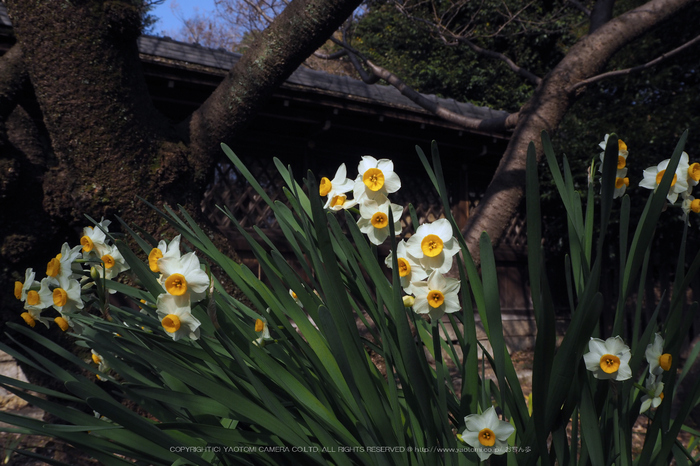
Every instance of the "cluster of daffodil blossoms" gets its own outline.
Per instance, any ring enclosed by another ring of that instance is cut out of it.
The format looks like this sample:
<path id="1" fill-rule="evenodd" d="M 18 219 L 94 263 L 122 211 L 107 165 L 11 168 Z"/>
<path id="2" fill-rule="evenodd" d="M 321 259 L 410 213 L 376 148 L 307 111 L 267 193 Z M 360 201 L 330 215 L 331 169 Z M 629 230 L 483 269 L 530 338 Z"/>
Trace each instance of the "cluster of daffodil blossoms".
<path id="1" fill-rule="evenodd" d="M 447 219 L 442 218 L 431 223 L 421 224 L 410 238 L 400 241 L 397 246 L 397 260 L 401 285 L 406 294 L 403 302 L 419 314 L 429 314 L 432 322 L 437 322 L 444 314 L 458 311 L 460 307 L 458 296 L 461 281 L 444 276 L 451 269 L 454 257 L 460 249 L 457 241 L 453 236 L 452 227 Z M 335 211 L 359 206 L 360 217 L 357 222 L 359 229 L 366 235 L 372 244 L 381 245 L 390 235 L 389 221 L 393 222 L 397 236 L 401 233 L 401 217 L 404 207 L 390 202 L 388 195 L 399 190 L 402 182 L 394 171 L 393 162 L 387 159 L 378 160 L 370 156 L 364 156 L 358 166 L 358 174 L 355 180 L 347 179 L 345 163 L 339 167 L 333 179 L 322 178 L 319 187 L 319 195 L 327 197 L 325 208 Z M 392 268 L 393 260 L 391 252 L 384 262 L 388 267 Z M 353 191 L 353 199 L 349 200 L 346 194 Z"/>
<path id="2" fill-rule="evenodd" d="M 25 311 L 21 316 L 29 326 L 34 327 L 38 321 L 49 327 L 51 321 L 55 322 L 64 332 L 71 328 L 79 334 L 82 327 L 71 318 L 85 307 L 81 296 L 83 292 L 89 293 L 94 284 L 90 277 L 91 273 L 110 280 L 129 267 L 116 246 L 109 244 L 103 230 L 107 230 L 111 221 L 103 220 L 98 228 L 88 227 L 84 228 L 81 244 L 71 248 L 68 243 L 64 243 L 60 253 L 47 263 L 46 276 L 40 282 L 35 279 L 36 274 L 31 267 L 26 270 L 24 282 L 15 281 L 14 296 L 23 302 Z M 51 306 L 60 314 L 52 319 L 41 314 Z"/>
<path id="3" fill-rule="evenodd" d="M 687 153 L 683 152 L 675 172 L 667 197 L 668 201 L 673 204 L 677 201 L 679 194 L 682 198 L 681 206 L 686 220 L 690 212 L 700 213 L 700 199 L 695 199 L 691 192 L 700 180 L 700 163 L 689 163 L 689 157 Z M 614 199 L 624 195 L 629 183 L 627 163 L 628 151 L 627 145 L 620 139 L 618 139 L 618 160 L 615 184 Z M 656 190 L 660 184 L 670 160 L 666 159 L 655 166 L 649 167 L 643 171 L 643 179 L 639 182 L 639 187 Z M 609 135 L 606 134 L 603 141 L 598 144 L 605 151 Z M 600 152 L 601 163 L 598 170 L 602 173 L 604 156 L 604 152 Z"/>
<path id="4" fill-rule="evenodd" d="M 629 363 L 631 356 L 630 349 L 619 335 L 604 341 L 593 337 L 589 343 L 589 352 L 584 355 L 584 361 L 588 370 L 592 372 L 596 379 L 621 381 L 629 379 L 633 376 Z M 646 346 L 645 356 L 649 365 L 644 387 L 637 386 L 644 394 L 641 399 L 640 414 L 646 411 L 651 407 L 655 408 L 659 406 L 664 397 L 663 391 L 664 387 L 662 380 L 664 372 L 670 371 L 672 363 L 672 355 L 668 353 L 663 353 L 664 339 L 657 332 L 653 343 Z"/>
<path id="5" fill-rule="evenodd" d="M 47 276 L 39 282 L 35 280 L 35 272 L 30 268 L 25 271 L 25 282 L 15 282 L 15 296 L 24 302 L 25 311 L 21 316 L 29 326 L 35 327 L 37 320 L 48 327 L 52 319 L 41 314 L 52 306 L 60 315 L 52 320 L 64 331 L 70 329 L 79 334 L 82 330 L 81 326 L 71 317 L 84 310 L 85 302 L 90 302 L 95 289 L 94 278 L 99 277 L 110 280 L 130 268 L 116 246 L 111 244 L 105 233 L 111 222 L 103 219 L 97 226 L 84 228 L 80 244 L 72 248 L 65 242 L 60 253 L 48 262 Z M 164 331 L 176 341 L 185 336 L 193 339 L 199 338 L 200 321 L 191 314 L 191 306 L 204 298 L 210 283 L 207 273 L 201 268 L 199 260 L 193 251 L 182 255 L 180 251 L 180 235 L 168 244 L 163 240 L 149 254 L 148 261 L 151 271 L 160 274 L 159 281 L 163 287 L 163 292 L 158 297 L 155 306 L 155 311 Z M 93 350 L 92 359 L 103 373 L 109 370 L 101 356 Z M 154 307 L 146 303 L 142 303 L 144 307 Z"/>

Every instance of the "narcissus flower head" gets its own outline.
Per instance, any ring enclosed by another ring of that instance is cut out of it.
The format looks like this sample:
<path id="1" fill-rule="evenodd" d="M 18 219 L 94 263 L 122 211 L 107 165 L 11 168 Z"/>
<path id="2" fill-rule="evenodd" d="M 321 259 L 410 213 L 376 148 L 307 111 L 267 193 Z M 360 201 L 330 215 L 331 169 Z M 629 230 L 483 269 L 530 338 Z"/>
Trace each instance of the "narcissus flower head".
<path id="1" fill-rule="evenodd" d="M 334 178 L 330 180 L 324 176 L 319 183 L 319 192 L 320 196 L 328 196 L 332 193 L 345 193 L 351 191 L 354 185 L 354 181 L 346 177 L 347 172 L 345 164 L 342 163 L 336 172 Z"/>
<path id="2" fill-rule="evenodd" d="M 192 315 L 189 300 L 177 297 L 163 292 L 157 299 L 157 315 L 161 322 L 163 329 L 176 341 L 184 337 L 188 337 L 194 340 L 198 339 L 200 335 L 199 327 L 201 323 L 197 318 Z"/>
<path id="3" fill-rule="evenodd" d="M 83 235 L 80 240 L 80 243 L 82 248 L 82 252 L 86 257 L 89 255 L 94 255 L 97 257 L 101 257 L 109 247 L 104 230 L 107 230 L 112 221 L 102 219 L 98 226 L 88 226 L 83 229 Z"/>
<path id="4" fill-rule="evenodd" d="M 640 414 L 651 408 L 657 408 L 663 400 L 664 396 L 663 392 L 664 384 L 661 379 L 651 374 L 646 378 L 645 387 L 647 389 L 648 393 L 641 397 Z"/>
<path id="5" fill-rule="evenodd" d="M 626 160 L 628 156 L 628 149 L 626 144 L 620 139 L 618 139 L 618 158 L 617 169 L 620 170 L 626 167 Z M 606 134 L 603 141 L 599 142 L 599 147 L 604 150 L 600 154 L 600 159 L 599 172 L 603 172 L 603 166 L 605 151 L 608 142 L 609 134 Z"/>
<path id="6" fill-rule="evenodd" d="M 645 356 L 649 365 L 649 373 L 657 376 L 661 375 L 665 371 L 670 370 L 672 363 L 672 357 L 670 353 L 663 353 L 664 340 L 658 332 L 655 336 L 654 342 L 646 346 Z"/>
<path id="7" fill-rule="evenodd" d="M 160 272 L 159 263 L 158 261 L 163 258 L 166 260 L 179 260 L 181 256 L 179 247 L 180 245 L 181 235 L 177 235 L 169 244 L 162 240 L 159 242 L 157 247 L 151 250 L 148 257 L 149 267 L 152 271 L 157 273 Z"/>
<path id="8" fill-rule="evenodd" d="M 688 190 L 688 154 L 683 152 L 673 178 L 667 197 L 668 201 L 673 203 L 677 200 L 678 194 Z M 666 159 L 657 165 L 645 169 L 643 173 L 644 177 L 639 186 L 644 188 L 656 190 L 661 182 L 671 159 Z"/>
<path id="9" fill-rule="evenodd" d="M 453 235 L 452 227 L 448 220 L 443 218 L 430 223 L 426 223 L 421 225 L 417 228 L 416 233 L 409 238 L 406 243 L 408 254 L 417 259 L 426 271 L 436 270 L 442 273 L 447 273 L 452 266 L 453 258 L 459 251 L 459 245 Z"/>
<path id="10" fill-rule="evenodd" d="M 492 454 L 501 455 L 508 451 L 507 439 L 512 435 L 515 429 L 511 424 L 505 421 L 499 420 L 494 407 L 491 406 L 481 414 L 472 414 L 465 417 L 465 423 L 466 427 L 461 436 L 462 440 L 474 448 L 481 461 L 488 459 Z"/>
<path id="11" fill-rule="evenodd" d="M 421 281 L 427 278 L 428 274 L 417 259 L 407 252 L 406 242 L 402 240 L 397 245 L 397 258 L 400 282 L 402 287 L 405 292 L 411 294 L 411 283 Z M 393 268 L 393 253 L 390 252 L 385 261 L 385 265 L 389 268 Z"/>
<path id="12" fill-rule="evenodd" d="M 414 312 L 421 314 L 429 314 L 433 323 L 436 323 L 446 313 L 451 313 L 460 310 L 459 298 L 458 294 L 461 284 L 459 280 L 451 278 L 445 277 L 435 269 L 429 276 L 427 281 L 413 282 L 412 287 L 415 297 L 415 302 L 413 306 Z"/>
<path id="13" fill-rule="evenodd" d="M 602 380 L 609 379 L 621 381 L 631 378 L 632 374 L 629 364 L 631 356 L 630 349 L 619 336 L 609 338 L 605 341 L 595 338 L 591 338 L 589 345 L 589 352 L 584 355 L 584 360 L 587 369 L 593 372 L 594 377 Z"/>
<path id="14" fill-rule="evenodd" d="M 51 259 L 47 265 L 47 270 L 46 274 L 51 281 L 51 284 L 58 285 L 60 278 L 69 278 L 73 275 L 72 268 L 73 262 L 82 257 L 81 250 L 83 245 L 78 245 L 72 248 L 66 243 L 64 243 L 60 252 L 55 258 Z"/>
<path id="15" fill-rule="evenodd" d="M 399 191 L 401 184 L 399 177 L 394 171 L 394 166 L 392 161 L 388 159 L 382 159 L 378 160 L 370 156 L 363 156 L 361 161 L 358 166 L 358 176 L 354 183 L 354 196 L 359 202 L 363 202 L 365 198 L 373 198 L 379 195 L 385 195 Z"/>
<path id="16" fill-rule="evenodd" d="M 209 287 L 210 283 L 209 277 L 205 271 L 201 269 L 200 262 L 194 252 L 190 252 L 180 257 L 172 256 L 164 256 L 158 260 L 158 264 L 159 268 L 162 273 L 161 282 L 166 292 L 174 296 L 181 297 L 186 297 L 192 302 L 197 302 L 203 299 Z"/>
<path id="17" fill-rule="evenodd" d="M 399 205 L 391 203 L 386 197 L 382 196 L 375 199 L 365 199 L 360 205 L 360 211 L 361 217 L 358 221 L 357 224 L 361 232 L 367 235 L 370 242 L 376 245 L 382 244 L 389 235 L 390 231 L 389 222 L 393 222 L 396 236 L 401 233 L 401 229 L 400 219 L 403 211 L 403 207 Z"/>

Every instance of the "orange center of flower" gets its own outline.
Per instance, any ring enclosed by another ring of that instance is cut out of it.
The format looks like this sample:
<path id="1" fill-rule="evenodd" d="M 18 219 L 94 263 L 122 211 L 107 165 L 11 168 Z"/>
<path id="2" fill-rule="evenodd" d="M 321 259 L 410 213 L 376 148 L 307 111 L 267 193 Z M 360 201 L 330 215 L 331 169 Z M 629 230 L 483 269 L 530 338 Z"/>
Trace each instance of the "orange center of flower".
<path id="1" fill-rule="evenodd" d="M 496 437 L 493 431 L 487 428 L 483 428 L 479 433 L 479 441 L 483 446 L 492 447 L 495 443 Z"/>
<path id="2" fill-rule="evenodd" d="M 21 316 L 26 323 L 31 327 L 35 327 L 36 323 L 33 317 L 27 312 L 25 312 L 21 314 Z"/>
<path id="3" fill-rule="evenodd" d="M 102 357 L 95 353 L 92 353 L 92 359 L 94 363 L 99 365 L 100 364 L 102 363 Z"/>
<path id="4" fill-rule="evenodd" d="M 442 292 L 438 290 L 431 290 L 427 296 L 428 302 L 431 307 L 436 308 L 440 307 L 444 302 L 444 296 Z"/>
<path id="5" fill-rule="evenodd" d="M 373 215 L 371 219 L 371 223 L 374 227 L 375 228 L 380 229 L 384 228 L 388 226 L 388 217 L 385 213 L 381 212 L 378 212 Z"/>
<path id="6" fill-rule="evenodd" d="M 425 236 L 421 242 L 421 248 L 425 256 L 434 257 L 438 255 L 442 252 L 444 244 L 440 237 L 434 234 L 430 234 Z"/>
<path id="7" fill-rule="evenodd" d="M 330 180 L 326 177 L 323 177 L 320 182 L 319 187 L 319 192 L 320 196 L 326 196 L 330 192 L 332 188 L 332 184 Z"/>
<path id="8" fill-rule="evenodd" d="M 617 189 L 619 189 L 623 187 L 621 186 L 629 187 L 629 179 L 628 177 L 622 178 L 618 178 L 620 177 L 616 178 L 615 187 Z"/>
<path id="9" fill-rule="evenodd" d="M 400 277 L 405 277 L 411 274 L 411 267 L 407 260 L 403 258 L 398 258 L 397 263 L 398 261 L 398 269 Z"/>
<path id="10" fill-rule="evenodd" d="M 666 170 L 662 170 L 657 174 L 656 179 L 656 184 L 659 185 L 664 175 Z M 677 174 L 674 174 L 671 186 L 672 187 L 674 186 L 677 180 Z"/>
<path id="11" fill-rule="evenodd" d="M 340 194 L 332 197 L 331 204 L 330 202 L 331 207 L 338 207 L 342 206 L 345 202 L 347 198 L 347 196 L 343 194 Z"/>
<path id="12" fill-rule="evenodd" d="M 179 330 L 181 324 L 180 320 L 178 316 L 173 314 L 168 314 L 163 318 L 161 322 L 164 329 L 168 332 L 173 333 Z"/>
<path id="13" fill-rule="evenodd" d="M 627 151 L 628 149 L 626 143 L 625 143 L 620 139 L 618 139 L 618 147 L 619 151 Z"/>
<path id="14" fill-rule="evenodd" d="M 665 371 L 669 371 L 671 367 L 672 363 L 672 358 L 671 354 L 667 353 L 663 354 L 659 357 L 659 364 L 661 368 Z"/>
<path id="15" fill-rule="evenodd" d="M 697 182 L 700 181 L 700 164 L 698 163 L 694 163 L 689 166 L 688 170 L 688 174 L 690 178 Z"/>
<path id="16" fill-rule="evenodd" d="M 56 277 L 59 273 L 61 267 L 60 260 L 59 258 L 54 258 L 49 261 L 49 262 L 47 266 L 47 270 L 46 274 L 51 277 Z"/>
<path id="17" fill-rule="evenodd" d="M 171 294 L 175 296 L 180 296 L 184 295 L 187 291 L 187 282 L 184 276 L 178 273 L 174 273 L 167 278 L 165 282 L 165 287 L 167 291 Z"/>
<path id="18" fill-rule="evenodd" d="M 66 305 L 68 298 L 67 293 L 64 289 L 60 288 L 56 288 L 53 292 L 53 302 L 55 306 L 61 307 Z"/>
<path id="19" fill-rule="evenodd" d="M 265 324 L 263 320 L 261 319 L 256 319 L 255 326 L 255 332 L 257 332 L 258 333 L 263 331 L 265 326 Z"/>
<path id="20" fill-rule="evenodd" d="M 156 273 L 160 272 L 157 261 L 164 256 L 162 252 L 159 248 L 153 248 L 149 254 L 148 258 L 149 266 L 152 272 L 156 272 Z"/>
<path id="21" fill-rule="evenodd" d="M 617 169 L 621 169 L 625 167 L 626 165 L 626 159 L 622 156 L 618 156 L 618 160 Z"/>
<path id="22" fill-rule="evenodd" d="M 363 175 L 363 182 L 370 190 L 374 191 L 378 191 L 383 187 L 385 180 L 383 172 L 377 168 L 369 168 Z"/>
<path id="23" fill-rule="evenodd" d="M 664 397 L 664 393 L 663 392 L 659 394 L 658 396 L 663 402 Z"/>
<path id="24" fill-rule="evenodd" d="M 86 236 L 84 236 L 80 239 L 80 243 L 84 252 L 89 252 L 93 250 L 94 248 L 94 244 L 90 237 Z"/>
<path id="25" fill-rule="evenodd" d="M 34 290 L 30 290 L 27 294 L 27 301 L 26 301 L 28 305 L 38 305 L 40 302 L 40 296 L 38 292 Z"/>
<path id="26" fill-rule="evenodd" d="M 608 374 L 616 372 L 619 368 L 620 364 L 620 360 L 617 356 L 609 354 L 604 354 L 600 359 L 600 366 L 603 371 Z"/>
<path id="27" fill-rule="evenodd" d="M 108 254 L 104 255 L 101 259 L 102 260 L 105 266 L 105 268 L 110 269 L 114 266 L 116 262 L 112 256 Z"/>
<path id="28" fill-rule="evenodd" d="M 70 327 L 66 319 L 60 316 L 54 319 L 54 321 L 59 327 L 63 332 L 67 331 Z"/>
<path id="29" fill-rule="evenodd" d="M 692 202 L 691 200 L 690 209 L 691 210 L 696 213 L 700 213 L 700 199 L 694 199 Z"/>
<path id="30" fill-rule="evenodd" d="M 23 283 L 18 281 L 15 281 L 14 288 L 14 295 L 16 298 L 17 299 L 21 299 L 22 290 L 23 286 Z"/>

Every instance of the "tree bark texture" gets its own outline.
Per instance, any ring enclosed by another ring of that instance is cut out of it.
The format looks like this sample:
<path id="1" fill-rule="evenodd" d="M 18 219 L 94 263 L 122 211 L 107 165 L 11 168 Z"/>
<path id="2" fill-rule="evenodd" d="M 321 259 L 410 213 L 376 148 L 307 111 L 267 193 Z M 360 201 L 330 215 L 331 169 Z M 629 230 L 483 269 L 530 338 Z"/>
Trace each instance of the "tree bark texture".
<path id="1" fill-rule="evenodd" d="M 119 216 L 156 234 L 166 227 L 150 208 L 136 198 L 136 193 L 156 205 L 183 205 L 198 220 L 203 222 L 200 205 L 204 189 L 221 154 L 220 142 L 230 142 L 280 84 L 352 13 L 360 0 L 295 0 L 256 41 L 221 86 L 188 123 L 173 128 L 152 106 L 141 68 L 136 41 L 140 31 L 141 13 L 132 0 L 77 0 L 59 3 L 48 0 L 6 0 L 6 4 L 18 43 L 0 61 L 0 142 L 2 146 L 0 182 L 0 281 L 8 293 L 0 293 L 1 322 L 18 319 L 21 307 L 9 291 L 14 280 L 23 280 L 26 267 L 34 267 L 41 277 L 44 264 L 59 251 L 64 240 L 77 245 L 80 230 L 88 224 L 85 214 L 98 218 Z"/>
<path id="2" fill-rule="evenodd" d="M 479 261 L 478 245 L 481 234 L 486 231 L 493 243 L 497 243 L 517 210 L 524 195 L 527 146 L 531 141 L 535 143 L 539 160 L 543 154 L 540 137 L 542 131 L 552 132 L 556 129 L 575 100 L 575 94 L 567 91 L 568 87 L 579 81 L 598 74 L 613 55 L 623 47 L 648 32 L 662 21 L 676 14 L 683 8 L 691 4 L 693 0 L 652 0 L 611 20 L 577 42 L 555 68 L 548 74 L 537 88 L 533 96 L 520 112 L 518 123 L 493 178 L 478 207 L 474 209 L 463 232 L 475 261 Z"/>

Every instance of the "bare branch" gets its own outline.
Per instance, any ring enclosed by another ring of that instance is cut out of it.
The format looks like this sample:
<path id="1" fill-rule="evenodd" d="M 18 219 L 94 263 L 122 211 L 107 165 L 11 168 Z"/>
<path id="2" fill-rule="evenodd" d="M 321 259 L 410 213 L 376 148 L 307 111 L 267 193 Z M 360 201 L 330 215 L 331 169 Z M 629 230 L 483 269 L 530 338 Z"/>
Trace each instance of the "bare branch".
<path id="1" fill-rule="evenodd" d="M 339 45 L 348 53 L 348 56 L 353 66 L 359 74 L 362 81 L 367 84 L 374 84 L 379 81 L 380 77 L 372 73 L 369 73 L 363 68 L 358 59 L 359 56 L 364 62 L 368 61 L 359 52 L 353 48 L 345 41 L 341 41 L 333 37 L 330 40 Z M 347 36 L 347 31 L 344 31 L 344 36 Z"/>
<path id="2" fill-rule="evenodd" d="M 604 73 L 594 76 L 576 83 L 565 90 L 569 93 L 571 93 L 584 86 L 612 77 L 627 75 L 648 69 L 656 65 L 690 47 L 700 42 L 700 35 L 693 39 L 674 49 L 642 65 L 621 70 L 617 70 Z"/>
<path id="3" fill-rule="evenodd" d="M 344 49 L 333 53 L 327 53 L 320 51 L 318 51 L 314 52 L 314 56 L 326 60 L 335 60 L 339 58 L 348 54 L 348 52 Z"/>

